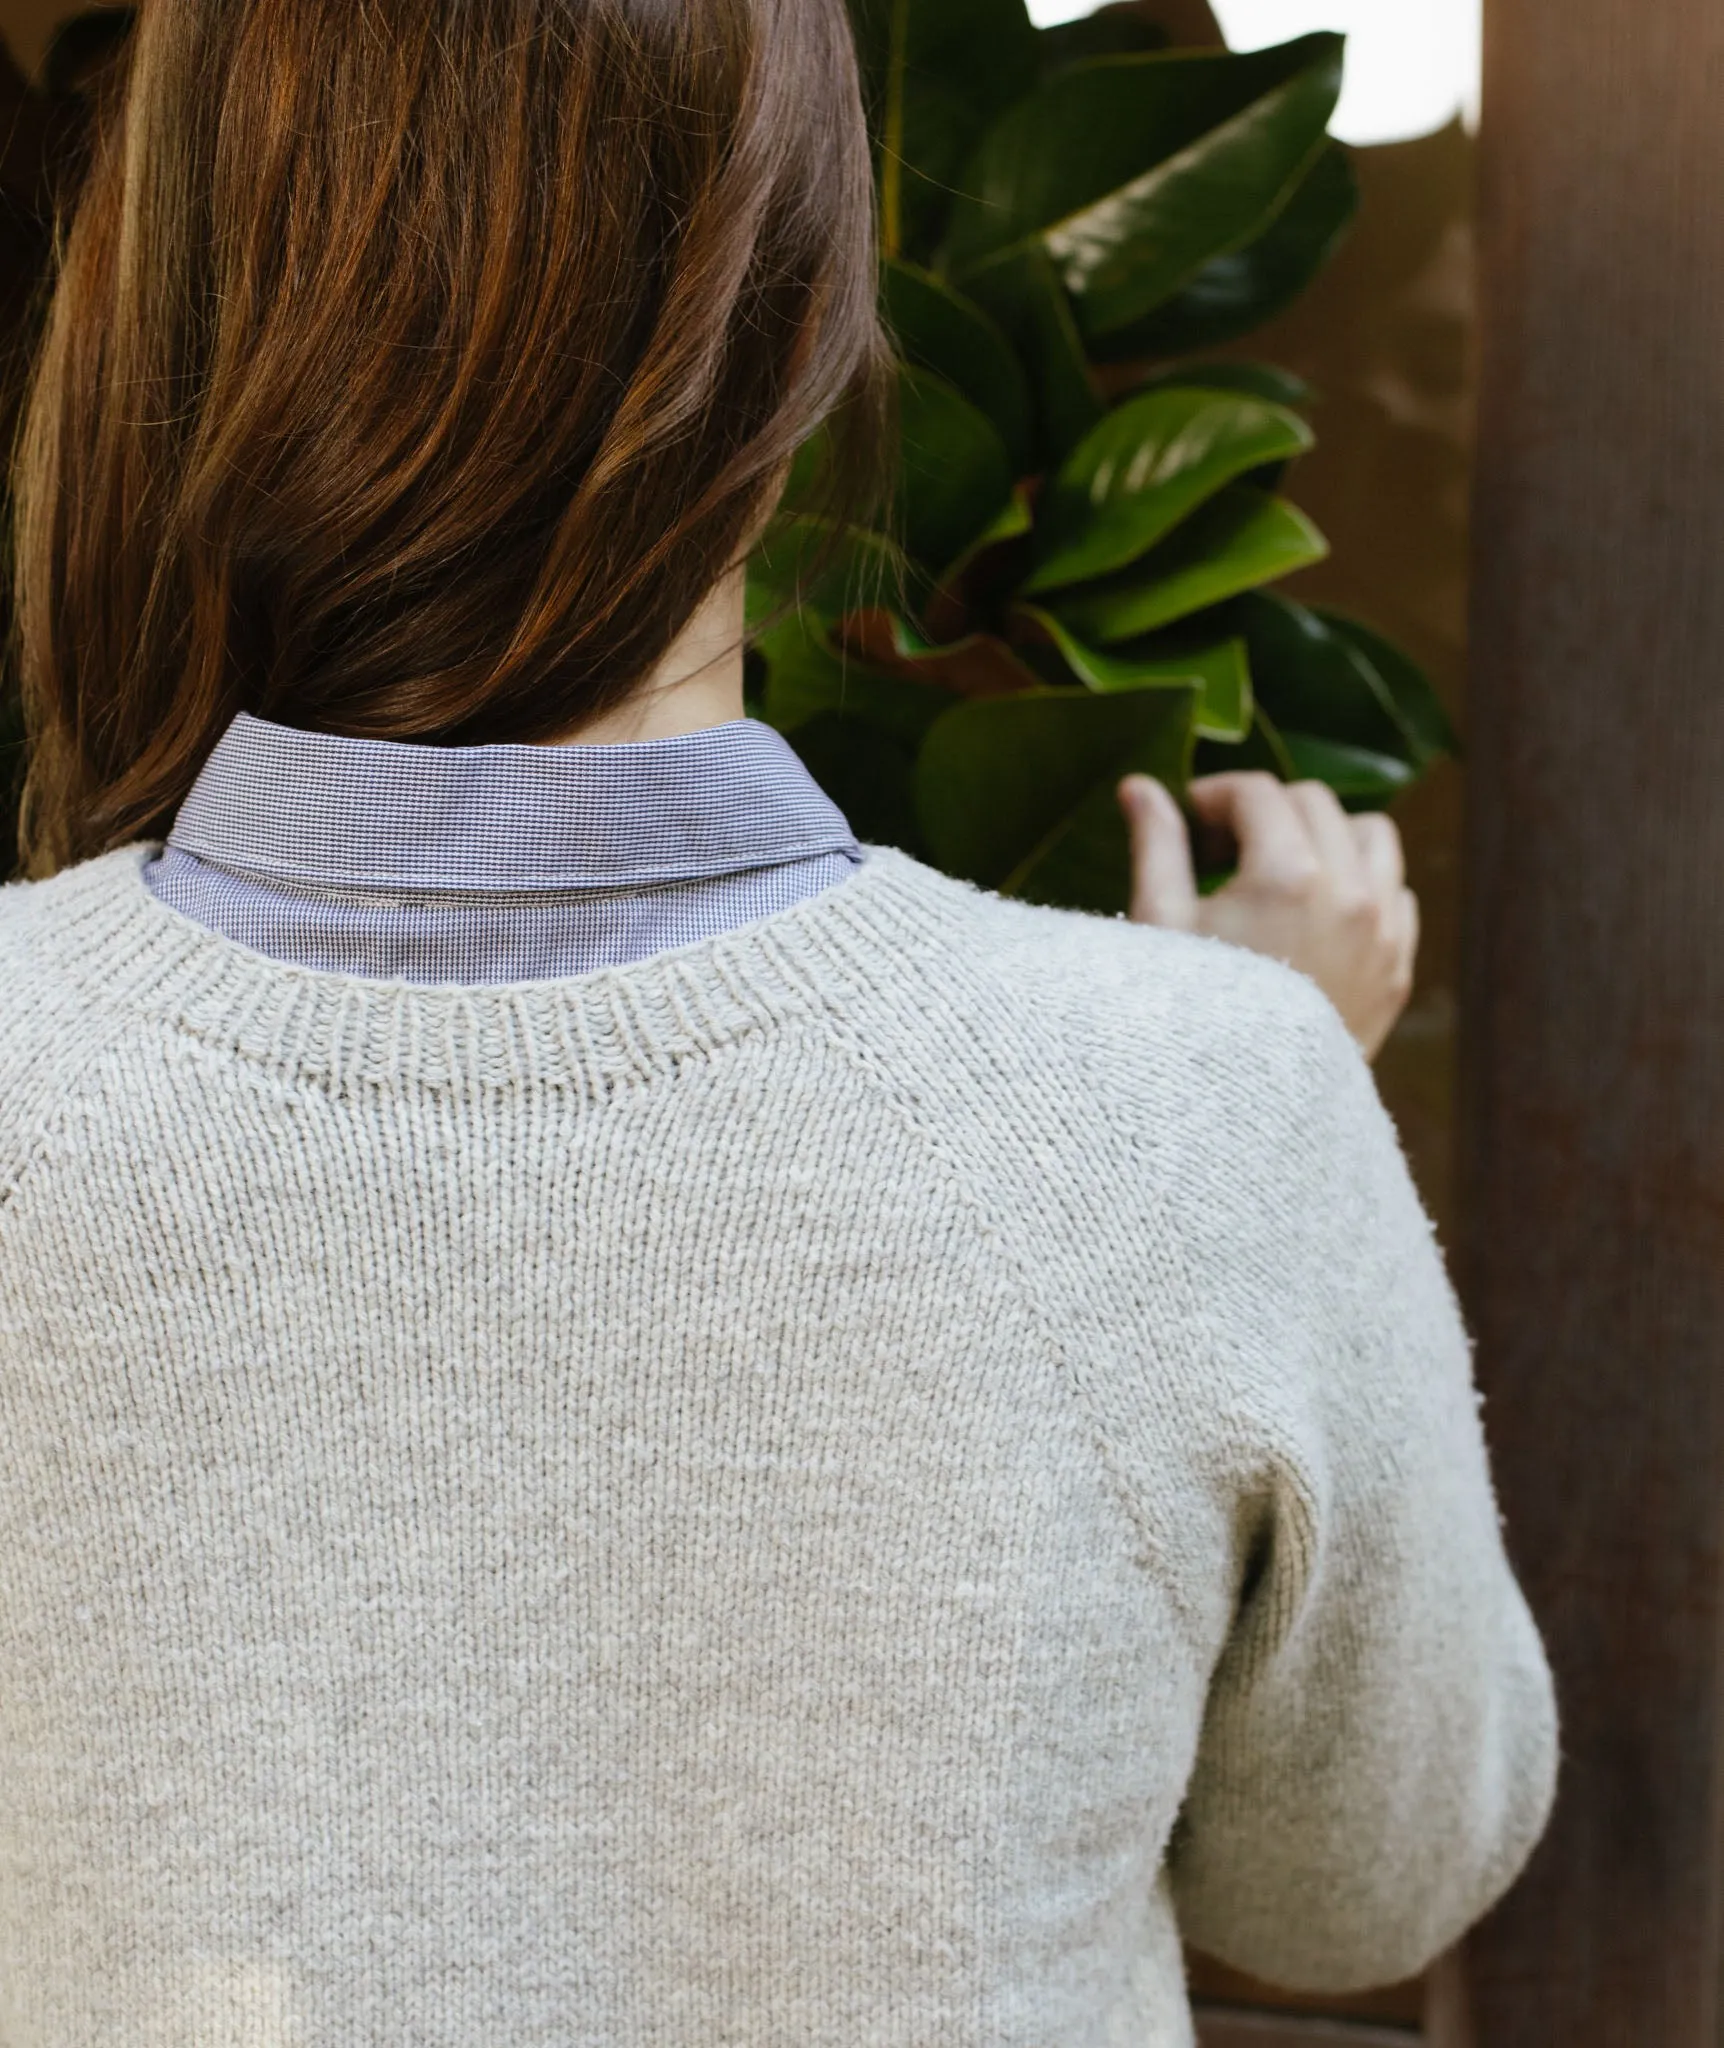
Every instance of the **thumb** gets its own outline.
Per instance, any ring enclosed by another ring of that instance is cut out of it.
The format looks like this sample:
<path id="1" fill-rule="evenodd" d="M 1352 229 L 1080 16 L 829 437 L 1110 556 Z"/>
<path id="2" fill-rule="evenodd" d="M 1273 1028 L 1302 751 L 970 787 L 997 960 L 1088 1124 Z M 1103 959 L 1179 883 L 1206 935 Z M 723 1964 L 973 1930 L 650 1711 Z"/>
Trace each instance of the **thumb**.
<path id="1" fill-rule="evenodd" d="M 1182 813 L 1165 785 L 1147 776 L 1133 774 L 1120 783 L 1118 795 L 1131 827 L 1131 920 L 1181 930 L 1193 930 L 1197 921 L 1199 902 L 1187 829 Z"/>

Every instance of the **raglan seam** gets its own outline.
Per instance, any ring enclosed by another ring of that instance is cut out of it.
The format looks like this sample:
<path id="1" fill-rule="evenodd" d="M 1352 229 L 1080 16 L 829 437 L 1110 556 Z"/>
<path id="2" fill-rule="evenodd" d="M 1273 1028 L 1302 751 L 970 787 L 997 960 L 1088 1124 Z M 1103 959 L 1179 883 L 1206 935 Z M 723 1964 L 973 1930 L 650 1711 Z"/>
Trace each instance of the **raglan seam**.
<path id="1" fill-rule="evenodd" d="M 895 1109 L 905 1129 L 947 1168 L 982 1239 L 995 1245 L 1018 1295 L 1033 1318 L 1058 1379 L 1077 1408 L 1115 1500 L 1140 1546 L 1159 1563 L 1164 1560 L 1164 1545 L 1135 1488 L 1121 1466 L 1115 1445 L 1096 1411 L 1083 1374 L 1030 1277 L 1023 1249 L 990 1213 L 974 1185 L 971 1166 L 957 1149 L 942 1142 L 874 1049 L 856 1035 L 852 1023 L 829 1014 L 822 1019 L 806 1020 L 823 1030 L 823 1036 Z M 1175 1600 L 1195 1643 L 1210 1634 L 1207 1618 L 1197 1611 L 1171 1569 L 1158 1574 L 1159 1581 Z"/>
<path id="2" fill-rule="evenodd" d="M 16 1207 L 39 1162 L 72 1115 L 89 1100 L 85 1089 L 96 1071 L 124 1040 L 132 1019 L 122 1007 L 102 1005 L 104 1029 L 85 1038 L 74 1061 L 51 1055 L 43 1064 L 43 1071 L 58 1078 L 50 1090 L 50 1099 L 33 1132 L 20 1143 L 6 1180 L 0 1181 L 0 1217 Z"/>

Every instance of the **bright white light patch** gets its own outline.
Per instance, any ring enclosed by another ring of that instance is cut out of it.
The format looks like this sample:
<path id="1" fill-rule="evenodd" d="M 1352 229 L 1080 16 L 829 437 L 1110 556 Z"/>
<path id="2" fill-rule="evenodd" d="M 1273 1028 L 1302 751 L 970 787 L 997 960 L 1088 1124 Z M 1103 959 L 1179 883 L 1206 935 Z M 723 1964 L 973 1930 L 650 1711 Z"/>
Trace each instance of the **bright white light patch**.
<path id="1" fill-rule="evenodd" d="M 1439 129 L 1460 112 L 1471 126 L 1477 123 L 1482 44 L 1482 0 L 1210 0 L 1231 48 L 1248 51 L 1324 28 L 1348 35 L 1346 82 L 1333 130 L 1343 141 L 1362 145 L 1407 139 Z M 1093 0 L 1027 0 L 1032 18 L 1043 27 L 1091 13 Z"/>

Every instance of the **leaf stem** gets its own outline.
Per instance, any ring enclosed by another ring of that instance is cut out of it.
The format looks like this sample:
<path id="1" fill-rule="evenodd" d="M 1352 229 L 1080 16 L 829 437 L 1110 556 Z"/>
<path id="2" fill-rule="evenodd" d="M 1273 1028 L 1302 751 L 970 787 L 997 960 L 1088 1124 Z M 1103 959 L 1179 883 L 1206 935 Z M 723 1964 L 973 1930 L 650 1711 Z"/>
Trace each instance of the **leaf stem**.
<path id="1" fill-rule="evenodd" d="M 902 180 L 910 0 L 894 0 L 888 58 L 887 91 L 882 148 L 881 191 L 881 252 L 888 261 L 899 257 L 902 246 Z"/>
<path id="2" fill-rule="evenodd" d="M 1068 810 L 1016 865 L 1004 879 L 995 886 L 995 893 L 1005 897 L 1015 897 L 1027 882 L 1036 867 L 1049 855 L 1060 840 L 1071 828 L 1071 814 Z"/>

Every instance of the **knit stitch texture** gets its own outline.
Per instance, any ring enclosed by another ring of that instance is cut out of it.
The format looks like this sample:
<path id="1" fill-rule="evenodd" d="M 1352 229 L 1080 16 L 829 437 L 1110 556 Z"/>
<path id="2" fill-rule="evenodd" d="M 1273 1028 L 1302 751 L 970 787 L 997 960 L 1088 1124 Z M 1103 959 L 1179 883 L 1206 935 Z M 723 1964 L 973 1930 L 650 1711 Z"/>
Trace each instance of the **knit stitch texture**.
<path id="1" fill-rule="evenodd" d="M 998 899 L 879 846 L 844 886 L 701 943 L 562 981 L 447 988 L 320 974 L 253 953 L 152 898 L 137 845 L 0 898 L 0 2048 L 1190 2048 L 1179 1939 L 1283 1984 L 1341 1989 L 1414 1974 L 1507 1888 L 1547 1821 L 1558 1756 L 1549 1667 L 1504 1552 L 1461 1317 L 1392 1127 L 1340 1019 L 1302 976 L 1220 943 Z"/>

